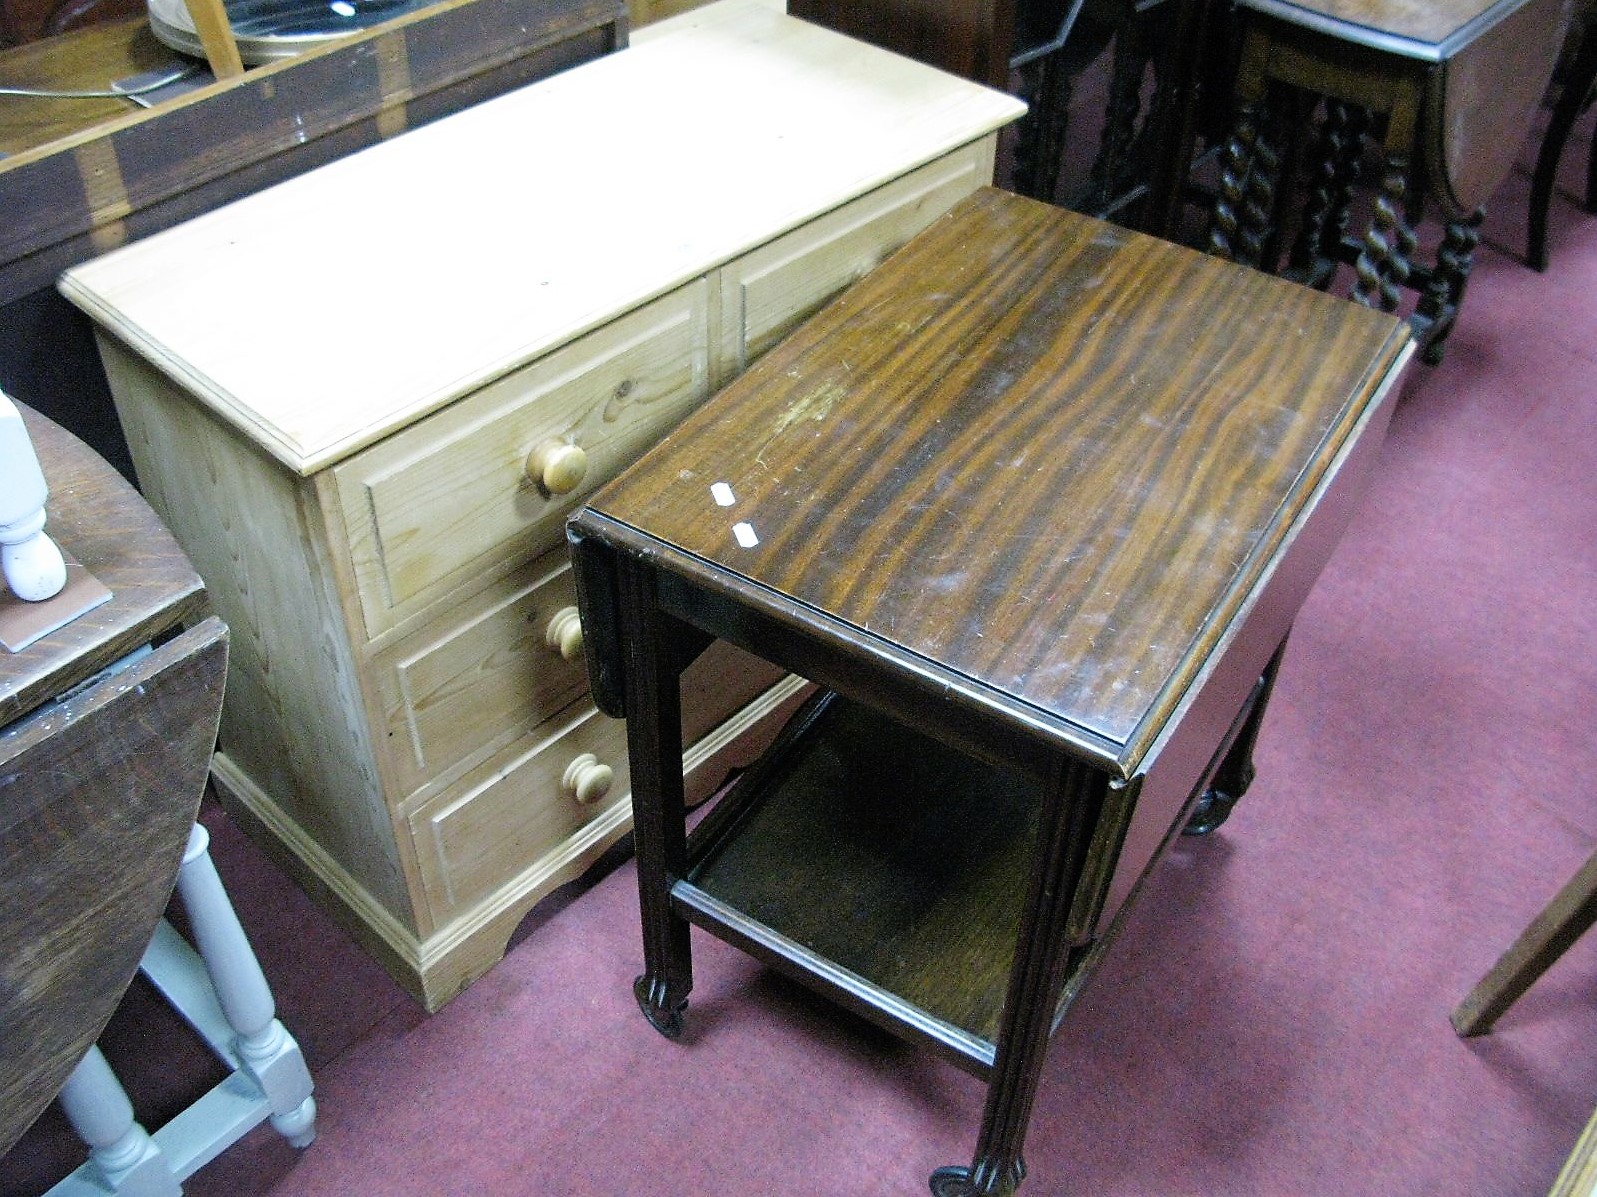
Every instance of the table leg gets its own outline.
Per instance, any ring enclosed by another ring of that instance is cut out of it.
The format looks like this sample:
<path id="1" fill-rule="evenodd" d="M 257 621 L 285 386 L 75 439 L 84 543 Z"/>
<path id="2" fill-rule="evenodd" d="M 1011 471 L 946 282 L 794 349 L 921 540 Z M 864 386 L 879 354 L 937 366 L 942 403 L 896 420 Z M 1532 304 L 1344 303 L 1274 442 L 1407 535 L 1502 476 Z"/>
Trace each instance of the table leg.
<path id="1" fill-rule="evenodd" d="M 125 1197 L 179 1197 L 182 1188 L 164 1153 L 136 1119 L 127 1095 L 97 1046 L 91 1046 L 59 1093 L 58 1100 L 72 1127 L 90 1147 L 92 1164 L 99 1174 L 94 1178 L 108 1192 Z"/>
<path id="2" fill-rule="evenodd" d="M 1253 752 L 1286 647 L 1284 638 L 1262 673 L 1249 699 L 1243 723 L 1194 808 L 1183 831 L 1186 835 L 1206 835 L 1224 823 L 1237 803 L 1246 792 L 1255 776 Z"/>
<path id="3" fill-rule="evenodd" d="M 669 1038 L 678 1038 L 693 979 L 688 923 L 672 911 L 670 886 L 686 872 L 686 842 L 680 698 L 675 652 L 667 617 L 656 608 L 653 571 L 620 553 L 616 560 L 619 631 L 623 654 L 624 696 L 629 750 L 645 972 L 634 982 L 634 994 L 642 1011 L 655 1028 Z"/>
<path id="4" fill-rule="evenodd" d="M 1026 1175 L 1022 1147 L 1073 948 L 1065 931 L 1098 819 L 1103 811 L 1111 783 L 1107 776 L 1080 762 L 1060 761 L 1048 784 L 1026 898 L 980 1133 L 973 1165 L 938 1168 L 929 1179 L 934 1197 L 1006 1197 L 1016 1190 Z"/>
<path id="5" fill-rule="evenodd" d="M 225 1019 L 236 1035 L 235 1045 L 242 1071 L 256 1083 L 270 1107 L 270 1124 L 296 1148 L 305 1148 L 314 1140 L 316 1110 L 312 1080 L 298 1044 L 276 1017 L 273 994 L 208 852 L 209 836 L 202 824 L 193 825 L 176 884 L 198 948 Z"/>
<path id="6" fill-rule="evenodd" d="M 1484 207 L 1461 220 L 1449 221 L 1437 257 L 1437 264 L 1429 283 L 1415 310 L 1415 323 L 1424 340 L 1423 360 L 1428 364 L 1440 364 L 1446 343 L 1461 307 L 1476 248 L 1480 239 L 1479 228 L 1484 219 Z"/>
<path id="7" fill-rule="evenodd" d="M 1389 150 L 1381 190 L 1375 201 L 1375 211 L 1355 266 L 1357 278 L 1352 297 L 1359 303 L 1389 312 L 1395 310 L 1399 301 L 1399 288 L 1411 272 L 1410 257 L 1416 239 L 1404 216 L 1404 199 L 1408 184 L 1408 156 Z"/>
<path id="8" fill-rule="evenodd" d="M 1527 927 L 1450 1015 L 1454 1028 L 1460 1036 L 1478 1035 L 1489 1031 L 1501 1015 L 1580 937 L 1597 924 L 1597 854 L 1593 854 Z"/>
<path id="9" fill-rule="evenodd" d="M 1089 187 L 1079 210 L 1095 213 L 1110 211 L 1120 193 L 1124 191 L 1137 130 L 1137 120 L 1142 114 L 1142 87 L 1148 64 L 1153 61 L 1155 48 L 1150 14 L 1138 12 L 1134 5 L 1127 5 L 1128 10 L 1116 31 L 1111 59 L 1110 85 L 1099 146 L 1089 172 Z"/>
<path id="10" fill-rule="evenodd" d="M 1583 36 L 1543 138 L 1534 172 L 1529 208 L 1527 260 L 1537 271 L 1545 271 L 1548 263 L 1546 243 L 1548 213 L 1555 185 L 1559 162 L 1569 135 L 1583 110 L 1597 78 L 1597 30 L 1589 29 Z M 1587 209 L 1591 210 L 1593 195 L 1589 179 Z M 1589 172 L 1597 157 L 1593 156 L 1588 165 Z"/>
<path id="11" fill-rule="evenodd" d="M 1322 290 L 1331 283 L 1340 255 L 1341 245 L 1347 229 L 1353 190 L 1360 174 L 1364 132 L 1369 118 L 1362 108 L 1334 99 L 1326 101 L 1326 115 L 1319 128 L 1314 181 L 1299 237 L 1290 254 L 1290 277 Z"/>
<path id="12" fill-rule="evenodd" d="M 1246 103 L 1240 107 L 1223 153 L 1215 206 L 1211 218 L 1208 251 L 1215 256 L 1249 265 L 1255 265 L 1246 260 L 1246 246 L 1256 239 L 1244 225 L 1244 217 L 1249 210 L 1245 203 L 1246 189 L 1254 167 L 1254 151 L 1257 138 L 1260 107 L 1254 103 Z"/>
<path id="13" fill-rule="evenodd" d="M 1015 151 L 1014 183 L 1017 193 L 1051 203 L 1055 200 L 1065 139 L 1068 133 L 1069 113 L 1074 81 L 1069 65 L 1063 61 L 1064 51 L 1060 50 L 1020 68 L 1021 96 L 1031 107 L 1031 112 L 1018 124 Z"/>

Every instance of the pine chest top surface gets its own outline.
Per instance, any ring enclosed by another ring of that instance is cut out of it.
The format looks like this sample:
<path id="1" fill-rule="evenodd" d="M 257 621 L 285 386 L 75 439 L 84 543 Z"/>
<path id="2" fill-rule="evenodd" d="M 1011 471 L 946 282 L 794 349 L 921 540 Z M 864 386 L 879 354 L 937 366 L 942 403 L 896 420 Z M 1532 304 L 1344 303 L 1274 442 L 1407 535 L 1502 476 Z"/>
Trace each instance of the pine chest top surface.
<path id="1" fill-rule="evenodd" d="M 1330 484 L 1408 355 L 1409 335 L 1396 318 L 1062 210 L 985 189 L 961 204 L 732 383 L 590 502 L 591 516 L 648 555 L 663 552 L 689 577 L 780 613 L 797 609 L 849 639 L 863 638 L 1058 728 L 1075 728 L 1126 769 L 1133 769 Z"/>
<path id="2" fill-rule="evenodd" d="M 625 50 L 415 130 L 77 267 L 60 284 L 67 297 L 291 469 L 310 474 L 613 317 L 1017 117 L 1019 101 L 786 16 L 759 0 L 725 0 L 652 28 Z"/>

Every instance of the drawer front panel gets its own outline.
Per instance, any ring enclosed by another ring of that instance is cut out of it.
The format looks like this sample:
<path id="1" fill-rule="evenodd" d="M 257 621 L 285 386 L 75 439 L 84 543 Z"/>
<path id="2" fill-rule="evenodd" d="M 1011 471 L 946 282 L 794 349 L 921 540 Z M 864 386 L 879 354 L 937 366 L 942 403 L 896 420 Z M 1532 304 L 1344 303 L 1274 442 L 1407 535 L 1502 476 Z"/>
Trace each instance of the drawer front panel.
<path id="1" fill-rule="evenodd" d="M 419 862 L 437 926 L 447 922 L 452 915 L 502 888 L 522 870 L 535 867 L 587 824 L 608 812 L 616 803 L 629 804 L 625 724 L 580 703 L 570 713 L 574 717 L 552 736 L 501 766 L 474 773 L 455 796 L 419 810 L 410 820 Z M 614 772 L 609 791 L 594 801 L 582 802 L 562 783 L 568 769 L 585 753 Z"/>
<path id="2" fill-rule="evenodd" d="M 544 726 L 550 734 L 534 738 L 527 747 L 472 769 L 449 795 L 423 805 L 409 820 L 434 917 L 440 925 L 455 913 L 508 885 L 517 874 L 537 866 L 589 823 L 606 814 L 617 803 L 630 804 L 625 722 L 605 717 L 581 701 Z M 784 676 L 778 669 L 720 641 L 683 673 L 684 743 L 697 744 Z M 584 804 L 567 785 L 567 770 L 585 753 L 612 770 L 613 780 L 605 796 Z M 696 775 L 691 787 L 696 796 L 706 796 L 722 778 Z"/>
<path id="3" fill-rule="evenodd" d="M 817 310 L 966 195 L 992 180 L 994 142 L 992 137 L 963 147 L 730 263 L 721 271 L 722 335 L 718 382 L 729 380 Z"/>
<path id="4" fill-rule="evenodd" d="M 407 795 L 479 753 L 501 747 L 559 714 L 587 693 L 587 677 L 579 639 L 573 635 L 577 599 L 563 548 L 483 591 L 446 616 L 375 656 L 374 668 L 386 729 L 384 740 L 399 796 Z M 572 659 L 562 656 L 561 638 Z"/>
<path id="5" fill-rule="evenodd" d="M 374 668 L 386 729 L 383 738 L 399 801 L 459 768 L 467 766 L 531 733 L 589 694 L 574 585 L 564 547 L 475 595 L 446 616 L 376 654 Z M 690 744 L 782 677 L 782 671 L 723 642 L 716 642 L 684 673 L 682 681 L 685 739 Z"/>
<path id="6" fill-rule="evenodd" d="M 564 517 L 589 493 L 653 444 L 708 393 L 708 284 L 700 281 L 677 290 L 488 386 L 335 468 L 338 496 L 349 538 L 349 553 L 368 637 L 375 637 L 452 589 L 560 544 Z M 585 469 L 562 463 L 556 493 L 526 476 L 529 453 L 563 445 L 580 448 Z"/>

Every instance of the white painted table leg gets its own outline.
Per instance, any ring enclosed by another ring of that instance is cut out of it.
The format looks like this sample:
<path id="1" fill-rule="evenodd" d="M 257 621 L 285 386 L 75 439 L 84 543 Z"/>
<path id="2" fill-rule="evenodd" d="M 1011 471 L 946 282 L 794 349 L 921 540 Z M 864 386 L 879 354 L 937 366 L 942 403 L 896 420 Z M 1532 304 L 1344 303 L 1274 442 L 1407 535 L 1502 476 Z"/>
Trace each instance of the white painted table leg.
<path id="1" fill-rule="evenodd" d="M 106 1188 L 122 1197 L 179 1197 L 182 1188 L 158 1145 L 135 1119 L 128 1097 L 97 1046 L 91 1046 L 58 1095 L 58 1100 L 71 1125 L 90 1148 L 90 1167 L 98 1170 Z"/>
<path id="2" fill-rule="evenodd" d="M 315 1139 L 315 1109 L 311 1079 L 298 1044 L 275 1016 L 275 1004 L 271 990 L 208 853 L 209 836 L 202 825 L 194 825 L 176 883 L 199 950 L 228 1023 L 237 1034 L 236 1046 L 242 1071 L 260 1085 L 272 1112 L 269 1121 L 296 1148 L 306 1147 Z"/>

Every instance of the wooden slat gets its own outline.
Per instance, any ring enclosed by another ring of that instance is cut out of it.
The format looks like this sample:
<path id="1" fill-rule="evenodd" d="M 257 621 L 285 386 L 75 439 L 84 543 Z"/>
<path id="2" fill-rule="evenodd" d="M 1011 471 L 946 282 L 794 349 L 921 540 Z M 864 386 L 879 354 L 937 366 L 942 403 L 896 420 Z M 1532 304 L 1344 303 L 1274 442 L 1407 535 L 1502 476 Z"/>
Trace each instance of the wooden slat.
<path id="1" fill-rule="evenodd" d="M 1487 1033 L 1501 1015 L 1597 921 L 1597 853 L 1592 855 L 1536 916 L 1453 1011 L 1450 1017 L 1456 1031 L 1463 1037 Z"/>
<path id="2" fill-rule="evenodd" d="M 207 62 L 214 76 L 221 81 L 244 74 L 244 66 L 222 0 L 183 0 L 202 44 Z"/>
<path id="3" fill-rule="evenodd" d="M 1588 1122 L 1550 1192 L 1549 1197 L 1590 1197 L 1597 1192 L 1597 1112 Z"/>

